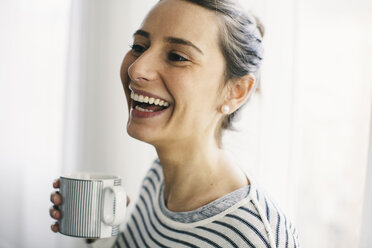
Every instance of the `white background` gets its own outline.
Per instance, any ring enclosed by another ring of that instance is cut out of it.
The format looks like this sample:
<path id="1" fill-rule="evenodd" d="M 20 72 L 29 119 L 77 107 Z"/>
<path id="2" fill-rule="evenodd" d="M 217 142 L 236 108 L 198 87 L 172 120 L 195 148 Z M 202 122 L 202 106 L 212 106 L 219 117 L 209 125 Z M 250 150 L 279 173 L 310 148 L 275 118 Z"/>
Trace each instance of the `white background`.
<path id="1" fill-rule="evenodd" d="M 126 189 L 134 203 L 144 173 L 156 155 L 152 147 L 132 139 L 125 133 L 127 110 L 119 76 L 121 61 L 131 42 L 131 36 L 155 1 L 151 0 L 53 0 L 0 0 L 0 248 L 27 247 L 81 247 L 80 241 L 52 233 L 50 229 L 52 221 L 48 214 L 52 180 L 63 173 L 79 170 L 98 171 L 122 175 Z M 266 28 L 265 43 L 265 59 L 263 67 L 261 91 L 252 98 L 237 125 L 240 131 L 225 136 L 225 147 L 236 156 L 296 224 L 303 247 L 334 247 L 341 248 L 360 247 L 370 247 L 371 213 L 372 175 L 370 166 L 367 181 L 367 163 L 370 129 L 372 86 L 372 2 L 367 0 L 282 0 L 240 1 L 261 18 Z"/>

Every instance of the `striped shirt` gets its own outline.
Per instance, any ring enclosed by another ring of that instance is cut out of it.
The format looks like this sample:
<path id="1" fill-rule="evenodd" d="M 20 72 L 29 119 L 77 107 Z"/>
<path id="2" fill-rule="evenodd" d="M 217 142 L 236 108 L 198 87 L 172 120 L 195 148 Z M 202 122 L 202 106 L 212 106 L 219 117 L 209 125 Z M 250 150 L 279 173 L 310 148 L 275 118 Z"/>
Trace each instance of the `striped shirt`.
<path id="1" fill-rule="evenodd" d="M 241 199 L 226 208 L 226 195 L 224 201 L 218 199 L 196 210 L 181 213 L 181 217 L 172 217 L 172 212 L 167 212 L 163 200 L 163 174 L 160 162 L 156 160 L 144 179 L 139 198 L 129 219 L 124 229 L 117 238 L 113 247 L 117 248 L 130 247 L 137 247 L 141 248 L 150 247 L 167 247 L 171 248 L 180 247 L 200 247 L 204 248 L 211 247 L 225 248 L 230 247 L 240 248 L 245 247 L 288 248 L 299 247 L 298 236 L 295 228 L 275 204 L 262 192 L 257 189 L 250 177 L 250 186 L 239 190 L 243 193 L 245 189 L 247 194 Z M 215 207 L 222 202 L 224 206 Z M 204 211 L 211 209 L 220 211 Z M 200 216 L 201 212 L 206 214 Z"/>

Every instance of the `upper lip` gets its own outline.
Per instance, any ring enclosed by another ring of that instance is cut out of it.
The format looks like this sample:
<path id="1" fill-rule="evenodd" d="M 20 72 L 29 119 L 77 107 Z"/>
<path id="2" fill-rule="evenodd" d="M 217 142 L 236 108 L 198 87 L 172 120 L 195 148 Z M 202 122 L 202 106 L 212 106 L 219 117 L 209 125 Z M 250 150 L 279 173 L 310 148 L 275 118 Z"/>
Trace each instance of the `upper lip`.
<path id="1" fill-rule="evenodd" d="M 141 95 L 156 98 L 154 99 L 159 99 L 169 103 L 170 102 L 165 99 L 156 95 L 150 93 L 145 91 L 136 89 L 132 87 L 129 87 L 130 90 L 139 95 Z"/>

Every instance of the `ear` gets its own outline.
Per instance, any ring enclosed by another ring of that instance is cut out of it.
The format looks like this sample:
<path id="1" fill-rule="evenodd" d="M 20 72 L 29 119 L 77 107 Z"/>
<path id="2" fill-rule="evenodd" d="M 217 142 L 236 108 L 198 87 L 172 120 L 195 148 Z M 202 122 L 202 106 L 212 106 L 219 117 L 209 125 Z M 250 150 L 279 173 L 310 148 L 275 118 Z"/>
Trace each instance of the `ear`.
<path id="1" fill-rule="evenodd" d="M 251 74 L 248 74 L 244 76 L 230 81 L 227 86 L 227 90 L 224 104 L 227 104 L 230 108 L 230 113 L 234 112 L 235 111 L 246 102 L 249 97 L 253 91 L 256 81 L 255 76 Z"/>

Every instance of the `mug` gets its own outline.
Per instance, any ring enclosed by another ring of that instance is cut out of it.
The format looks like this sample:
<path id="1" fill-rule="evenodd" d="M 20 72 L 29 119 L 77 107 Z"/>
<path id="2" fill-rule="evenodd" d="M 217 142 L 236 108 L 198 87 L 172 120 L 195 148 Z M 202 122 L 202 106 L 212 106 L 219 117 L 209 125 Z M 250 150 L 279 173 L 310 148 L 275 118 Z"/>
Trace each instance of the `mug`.
<path id="1" fill-rule="evenodd" d="M 87 173 L 76 173 L 60 177 L 60 188 L 59 193 L 61 196 L 62 202 L 59 208 L 61 212 L 61 218 L 58 222 L 60 233 L 68 236 L 84 238 L 105 238 L 114 236 L 119 233 L 119 225 L 125 220 L 126 204 L 126 193 L 122 186 L 122 181 L 120 177 L 107 175 Z"/>

